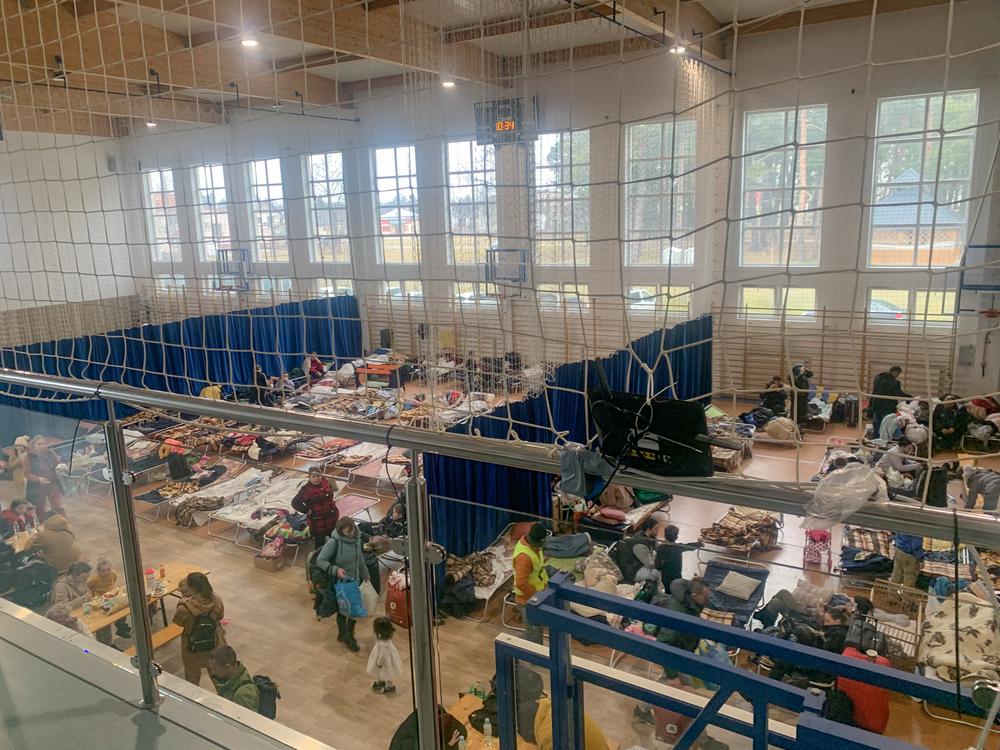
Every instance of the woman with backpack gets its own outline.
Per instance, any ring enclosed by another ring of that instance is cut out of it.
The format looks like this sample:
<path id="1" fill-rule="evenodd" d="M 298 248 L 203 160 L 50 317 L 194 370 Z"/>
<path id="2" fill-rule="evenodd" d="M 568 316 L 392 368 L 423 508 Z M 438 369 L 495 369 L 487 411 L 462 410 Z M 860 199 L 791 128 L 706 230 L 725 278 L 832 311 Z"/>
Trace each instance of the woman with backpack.
<path id="1" fill-rule="evenodd" d="M 341 582 L 356 581 L 360 584 L 370 579 L 370 573 L 365 563 L 362 539 L 352 518 L 344 517 L 339 520 L 334 531 L 319 553 L 315 562 L 316 567 L 329 575 L 334 585 Z M 359 652 L 359 647 L 354 636 L 356 620 L 337 612 L 338 639 L 352 652 Z"/>
<path id="2" fill-rule="evenodd" d="M 182 598 L 177 606 L 173 622 L 182 627 L 181 648 L 185 679 L 195 685 L 199 684 L 202 670 L 207 670 L 210 656 L 215 649 L 225 644 L 224 632 L 221 623 L 224 616 L 224 607 L 222 601 L 215 593 L 205 574 L 196 572 L 188 575 L 181 585 Z"/>

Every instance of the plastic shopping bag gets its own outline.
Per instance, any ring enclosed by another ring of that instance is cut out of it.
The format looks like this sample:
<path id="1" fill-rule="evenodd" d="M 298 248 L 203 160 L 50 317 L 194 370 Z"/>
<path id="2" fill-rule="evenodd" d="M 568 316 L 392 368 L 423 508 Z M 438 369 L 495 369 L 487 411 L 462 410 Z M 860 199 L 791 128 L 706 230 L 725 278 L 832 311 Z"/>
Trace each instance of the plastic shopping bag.
<path id="1" fill-rule="evenodd" d="M 378 601 L 378 595 L 370 581 L 364 581 L 360 586 L 360 591 L 364 607 L 366 611 L 366 616 L 371 616 L 375 612 Z"/>
<path id="2" fill-rule="evenodd" d="M 869 500 L 881 501 L 887 498 L 884 481 L 868 467 L 861 464 L 852 463 L 825 476 L 819 483 L 812 498 L 804 507 L 808 517 L 802 522 L 802 527 L 808 529 L 829 529 L 836 523 L 843 521 L 856 512 Z"/>
<path id="3" fill-rule="evenodd" d="M 335 589 L 339 614 L 354 619 L 368 617 L 364 604 L 359 583 L 353 580 L 342 580 L 335 585 Z"/>

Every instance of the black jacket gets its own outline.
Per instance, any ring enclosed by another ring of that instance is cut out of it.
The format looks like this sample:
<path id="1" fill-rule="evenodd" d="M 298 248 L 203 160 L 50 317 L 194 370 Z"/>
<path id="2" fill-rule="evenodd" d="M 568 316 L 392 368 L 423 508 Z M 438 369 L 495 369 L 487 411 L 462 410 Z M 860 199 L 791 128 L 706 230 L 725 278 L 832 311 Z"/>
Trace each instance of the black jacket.
<path id="1" fill-rule="evenodd" d="M 695 546 L 672 543 L 663 543 L 658 546 L 654 565 L 660 573 L 663 585 L 668 591 L 672 582 L 683 577 L 683 554 L 697 548 Z"/>
<path id="2" fill-rule="evenodd" d="M 645 545 L 653 552 L 656 546 L 656 541 L 639 533 L 623 538 L 614 548 L 614 561 L 622 571 L 624 583 L 634 583 L 636 575 L 643 565 L 635 555 L 633 550 L 638 545 Z"/>
<path id="3" fill-rule="evenodd" d="M 876 375 L 872 389 L 873 396 L 870 402 L 873 408 L 886 413 L 890 413 L 896 410 L 898 402 L 894 399 L 878 398 L 876 396 L 888 396 L 904 398 L 911 398 L 910 394 L 903 391 L 897 378 L 888 372 L 883 372 Z"/>

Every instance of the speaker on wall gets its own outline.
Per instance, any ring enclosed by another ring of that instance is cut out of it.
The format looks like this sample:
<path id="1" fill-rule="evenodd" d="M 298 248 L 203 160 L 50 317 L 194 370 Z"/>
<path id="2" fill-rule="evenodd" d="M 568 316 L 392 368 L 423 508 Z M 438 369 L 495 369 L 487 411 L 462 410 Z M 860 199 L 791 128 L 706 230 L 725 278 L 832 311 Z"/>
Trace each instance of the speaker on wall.
<path id="1" fill-rule="evenodd" d="M 116 173 L 117 169 L 117 161 L 115 155 L 107 155 L 106 160 L 107 169 L 109 173 Z"/>
<path id="2" fill-rule="evenodd" d="M 392 347 L 392 331 L 388 328 L 384 328 L 379 331 L 380 348 L 384 348 L 387 349 Z"/>

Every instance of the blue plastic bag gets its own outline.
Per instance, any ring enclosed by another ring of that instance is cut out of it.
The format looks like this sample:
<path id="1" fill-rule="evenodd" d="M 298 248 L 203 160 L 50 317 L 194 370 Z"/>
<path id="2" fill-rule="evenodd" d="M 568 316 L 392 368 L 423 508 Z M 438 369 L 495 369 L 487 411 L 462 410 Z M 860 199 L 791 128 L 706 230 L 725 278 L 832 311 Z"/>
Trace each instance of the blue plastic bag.
<path id="1" fill-rule="evenodd" d="M 364 604 L 359 582 L 352 580 L 344 580 L 336 583 L 335 588 L 339 614 L 352 619 L 366 618 L 368 614 Z"/>

